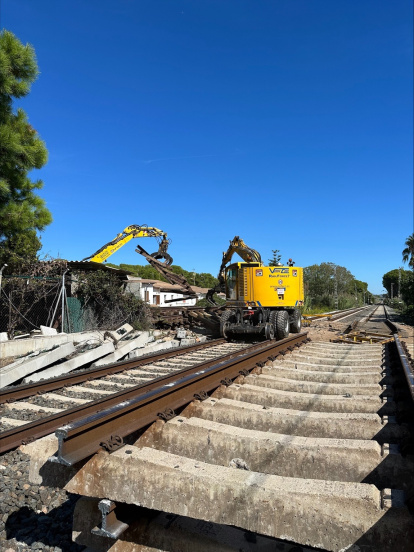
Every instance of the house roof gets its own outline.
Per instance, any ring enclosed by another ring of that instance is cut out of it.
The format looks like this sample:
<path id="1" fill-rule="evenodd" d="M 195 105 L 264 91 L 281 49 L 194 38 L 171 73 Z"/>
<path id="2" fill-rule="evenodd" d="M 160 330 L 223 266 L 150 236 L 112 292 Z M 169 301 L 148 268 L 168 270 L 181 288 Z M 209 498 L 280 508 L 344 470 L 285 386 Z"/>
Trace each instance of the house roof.
<path id="1" fill-rule="evenodd" d="M 124 278 L 128 277 L 128 272 L 124 270 L 115 268 L 102 263 L 99 263 L 91 261 L 67 261 L 67 265 L 70 270 L 89 271 L 96 271 L 100 270 L 113 273 L 119 277 Z"/>
<path id="2" fill-rule="evenodd" d="M 178 284 L 172 284 L 158 280 L 154 279 L 147 279 L 136 277 L 128 276 L 128 281 L 136 281 L 145 284 L 153 285 L 154 288 L 160 289 L 160 291 L 173 292 L 181 293 L 186 290 Z M 203 288 L 196 286 L 191 286 L 193 290 L 197 293 L 203 294 L 207 293 L 209 288 Z"/>

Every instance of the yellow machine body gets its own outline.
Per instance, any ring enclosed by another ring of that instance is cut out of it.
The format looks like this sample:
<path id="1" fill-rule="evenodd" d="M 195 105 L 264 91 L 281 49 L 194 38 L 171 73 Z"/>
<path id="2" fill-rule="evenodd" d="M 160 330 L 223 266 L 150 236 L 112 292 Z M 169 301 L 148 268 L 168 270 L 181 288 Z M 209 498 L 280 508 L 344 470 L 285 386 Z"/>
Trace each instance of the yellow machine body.
<path id="1" fill-rule="evenodd" d="M 228 306 L 260 307 L 269 308 L 293 308 L 301 306 L 304 300 L 303 281 L 303 267 L 284 266 L 266 267 L 258 263 L 234 263 L 226 268 L 226 297 Z"/>

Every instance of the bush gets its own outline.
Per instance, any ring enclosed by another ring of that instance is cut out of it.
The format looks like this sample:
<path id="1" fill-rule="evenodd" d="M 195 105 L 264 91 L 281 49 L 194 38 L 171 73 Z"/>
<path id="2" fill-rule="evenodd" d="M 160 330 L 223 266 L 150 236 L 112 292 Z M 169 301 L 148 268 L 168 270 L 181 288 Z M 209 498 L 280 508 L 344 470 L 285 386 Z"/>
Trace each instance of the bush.
<path id="1" fill-rule="evenodd" d="M 149 306 L 141 299 L 130 293 L 125 292 L 124 285 L 115 274 L 100 270 L 92 273 L 77 273 L 78 281 L 76 295 L 81 301 L 87 325 L 96 329 L 114 329 L 125 323 L 129 323 L 136 329 L 147 329 L 151 326 L 152 320 Z"/>

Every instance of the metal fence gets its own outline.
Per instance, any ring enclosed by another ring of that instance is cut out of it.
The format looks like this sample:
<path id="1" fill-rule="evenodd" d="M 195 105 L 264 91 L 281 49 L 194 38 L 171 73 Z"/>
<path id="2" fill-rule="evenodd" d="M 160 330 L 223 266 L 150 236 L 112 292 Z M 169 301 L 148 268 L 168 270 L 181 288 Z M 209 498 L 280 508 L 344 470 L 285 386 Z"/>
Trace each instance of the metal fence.
<path id="1" fill-rule="evenodd" d="M 75 297 L 70 297 L 70 285 L 65 280 L 64 276 L 60 278 L 49 278 L 26 276 L 3 276 L 0 292 L 0 332 L 7 332 L 10 337 L 29 333 L 40 329 L 41 325 L 55 328 L 59 331 L 71 332 L 84 330 L 87 320 L 87 313 L 82 308 L 81 301 Z"/>

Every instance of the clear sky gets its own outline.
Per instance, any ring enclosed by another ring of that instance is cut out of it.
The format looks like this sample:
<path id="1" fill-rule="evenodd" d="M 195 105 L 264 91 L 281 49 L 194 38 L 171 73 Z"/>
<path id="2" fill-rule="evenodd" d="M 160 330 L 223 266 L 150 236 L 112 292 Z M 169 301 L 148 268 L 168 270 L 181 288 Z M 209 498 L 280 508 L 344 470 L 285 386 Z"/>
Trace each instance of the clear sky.
<path id="1" fill-rule="evenodd" d="M 258 250 L 266 262 L 274 248 L 281 251 L 283 262 L 291 256 L 299 267 L 330 261 L 346 267 L 374 293 L 382 293 L 382 274 L 402 265 L 401 254 L 406 237 L 413 232 L 413 17 L 411 0 L 1 0 L 1 26 L 35 47 L 41 73 L 30 94 L 19 102 L 50 151 L 48 166 L 30 175 L 44 180 L 43 195 L 55 221 L 42 233 L 43 253 L 73 260 L 84 259 L 130 224 L 145 224 L 165 230 L 173 240 L 170 251 L 175 263 L 187 269 L 217 274 L 223 252 L 234 235 L 240 235 L 248 245 Z M 113 263 L 146 264 L 131 242 L 110 258 Z M 154 238 L 138 242 L 150 252 L 157 249 Z"/>

